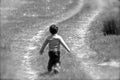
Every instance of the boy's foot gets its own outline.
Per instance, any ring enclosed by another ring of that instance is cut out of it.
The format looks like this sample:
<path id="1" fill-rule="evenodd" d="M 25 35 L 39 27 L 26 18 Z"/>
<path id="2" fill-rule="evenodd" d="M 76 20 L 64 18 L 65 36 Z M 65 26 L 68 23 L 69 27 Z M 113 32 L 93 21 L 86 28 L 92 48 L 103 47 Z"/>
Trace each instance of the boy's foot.
<path id="1" fill-rule="evenodd" d="M 49 76 L 54 76 L 58 74 L 60 72 L 56 70 L 53 70 L 50 74 Z"/>
<path id="2" fill-rule="evenodd" d="M 60 72 L 58 70 L 54 69 L 54 74 L 58 74 Z"/>
<path id="3" fill-rule="evenodd" d="M 53 70 L 49 71 L 48 70 L 48 74 L 52 74 L 53 72 Z"/>
<path id="4" fill-rule="evenodd" d="M 58 74 L 60 69 L 59 67 L 54 67 L 53 69 L 53 73 L 56 74 Z"/>

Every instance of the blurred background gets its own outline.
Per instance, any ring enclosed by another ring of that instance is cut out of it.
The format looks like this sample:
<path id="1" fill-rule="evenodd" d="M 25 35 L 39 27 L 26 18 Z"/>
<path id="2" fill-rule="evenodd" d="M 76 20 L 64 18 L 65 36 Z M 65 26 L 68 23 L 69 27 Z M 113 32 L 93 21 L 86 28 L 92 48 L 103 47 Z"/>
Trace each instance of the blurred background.
<path id="1" fill-rule="evenodd" d="M 104 79 L 111 80 L 119 80 L 120 66 L 120 0 L 0 0 L 0 57 L 0 79 L 3 80 L 40 80 L 47 79 L 45 80 L 56 79 L 62 79 L 69 80 L 73 79 L 88 80 L 94 80 L 99 79 L 106 80 Z M 62 68 L 60 73 L 56 76 L 41 76 L 40 74 L 44 73 L 47 70 L 46 65 L 47 67 L 48 57 L 47 53 L 49 48 L 46 49 L 43 56 L 39 56 L 39 51 L 42 44 L 46 37 L 50 34 L 48 30 L 51 24 L 56 24 L 59 28 L 59 33 L 64 39 L 70 48 L 72 52 L 69 56 L 63 47 L 61 50 L 61 56 Z"/>

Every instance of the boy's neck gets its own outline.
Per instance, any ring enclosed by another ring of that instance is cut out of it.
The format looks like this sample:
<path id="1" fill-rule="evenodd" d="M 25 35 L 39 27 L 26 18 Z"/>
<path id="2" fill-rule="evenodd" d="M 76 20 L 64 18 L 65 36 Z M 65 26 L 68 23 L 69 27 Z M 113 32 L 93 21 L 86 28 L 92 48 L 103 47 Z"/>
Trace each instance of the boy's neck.
<path id="1" fill-rule="evenodd" d="M 56 34 L 50 34 L 53 36 L 58 35 Z"/>

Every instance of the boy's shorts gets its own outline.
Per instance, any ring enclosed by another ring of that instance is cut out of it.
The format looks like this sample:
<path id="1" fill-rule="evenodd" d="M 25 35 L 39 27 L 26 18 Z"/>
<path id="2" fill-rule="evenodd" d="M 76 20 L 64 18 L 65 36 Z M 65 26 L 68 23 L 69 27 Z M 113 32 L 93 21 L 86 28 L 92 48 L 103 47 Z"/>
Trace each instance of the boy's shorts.
<path id="1" fill-rule="evenodd" d="M 48 55 L 49 53 L 49 57 L 48 68 L 48 71 L 52 71 L 53 68 L 59 71 L 60 65 L 60 51 L 49 51 Z"/>

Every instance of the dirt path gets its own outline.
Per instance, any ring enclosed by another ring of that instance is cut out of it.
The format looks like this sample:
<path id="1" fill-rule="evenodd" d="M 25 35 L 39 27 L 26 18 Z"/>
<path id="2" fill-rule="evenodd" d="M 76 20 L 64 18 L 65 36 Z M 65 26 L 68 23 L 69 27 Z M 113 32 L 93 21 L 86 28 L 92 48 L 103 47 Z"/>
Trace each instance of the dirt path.
<path id="1" fill-rule="evenodd" d="M 64 57 L 64 53 L 66 53 L 63 49 L 62 51 L 62 55 L 63 57 L 61 58 L 61 62 L 63 62 L 62 64 L 62 68 L 61 72 L 57 76 L 49 77 L 40 76 L 40 74 L 45 72 L 46 70 L 46 68 L 48 60 L 47 51 L 46 51 L 44 56 L 42 57 L 37 54 L 36 55 L 35 57 L 35 53 L 32 53 L 35 52 L 34 48 L 32 52 L 31 54 L 32 54 L 33 57 L 31 61 L 32 61 L 36 62 L 38 63 L 37 64 L 37 66 L 34 64 L 33 68 L 30 69 L 35 70 L 32 72 L 36 73 L 36 75 L 34 74 L 37 78 L 38 76 L 38 80 L 47 79 L 47 80 L 52 79 L 69 79 L 67 80 L 74 79 L 84 79 L 82 80 L 92 79 L 85 71 L 84 73 L 84 69 L 82 65 L 81 64 L 82 61 L 78 61 L 78 58 L 80 57 L 77 57 L 80 52 L 82 52 L 82 50 L 81 48 L 79 52 L 79 49 L 77 49 L 81 47 L 76 45 L 79 44 L 81 44 L 82 47 L 82 43 L 83 39 L 82 36 L 85 34 L 80 34 L 80 32 L 78 37 L 78 32 L 76 32 L 76 30 L 80 30 L 81 32 L 81 29 L 85 30 L 86 28 L 94 18 L 98 13 L 100 11 L 94 11 L 92 12 L 93 11 L 89 12 L 89 14 L 85 13 L 87 14 L 79 14 L 75 16 L 81 15 L 82 19 L 81 17 L 82 20 L 79 19 L 81 18 L 77 18 L 77 20 L 73 19 L 69 19 L 69 20 L 62 23 L 59 23 L 60 29 L 59 35 L 60 33 L 64 38 L 66 42 L 69 38 L 69 41 L 66 43 L 68 43 L 73 52 L 73 55 L 72 53 L 70 58 L 68 53 Z M 71 23 L 71 21 L 75 21 L 75 23 Z M 39 38 L 40 41 L 44 41 L 40 39 L 42 39 L 43 38 Z M 76 40 L 79 40 L 77 39 L 82 39 L 80 40 L 76 42 Z M 44 35 L 45 35 L 49 33 L 44 33 Z M 32 48 L 28 49 L 30 50 L 31 49 L 32 51 Z M 81 27 L 79 27 L 80 25 L 81 23 Z M 36 52 L 37 53 L 38 53 L 37 49 Z M 37 62 L 37 61 L 39 60 L 40 62 Z M 38 39 L 38 37 L 35 38 Z M 74 25 L 74 30 L 73 28 Z M 74 32 L 75 34 L 72 33 Z M 38 65 L 39 63 L 39 67 Z M 34 76 L 33 78 L 35 78 Z"/>

